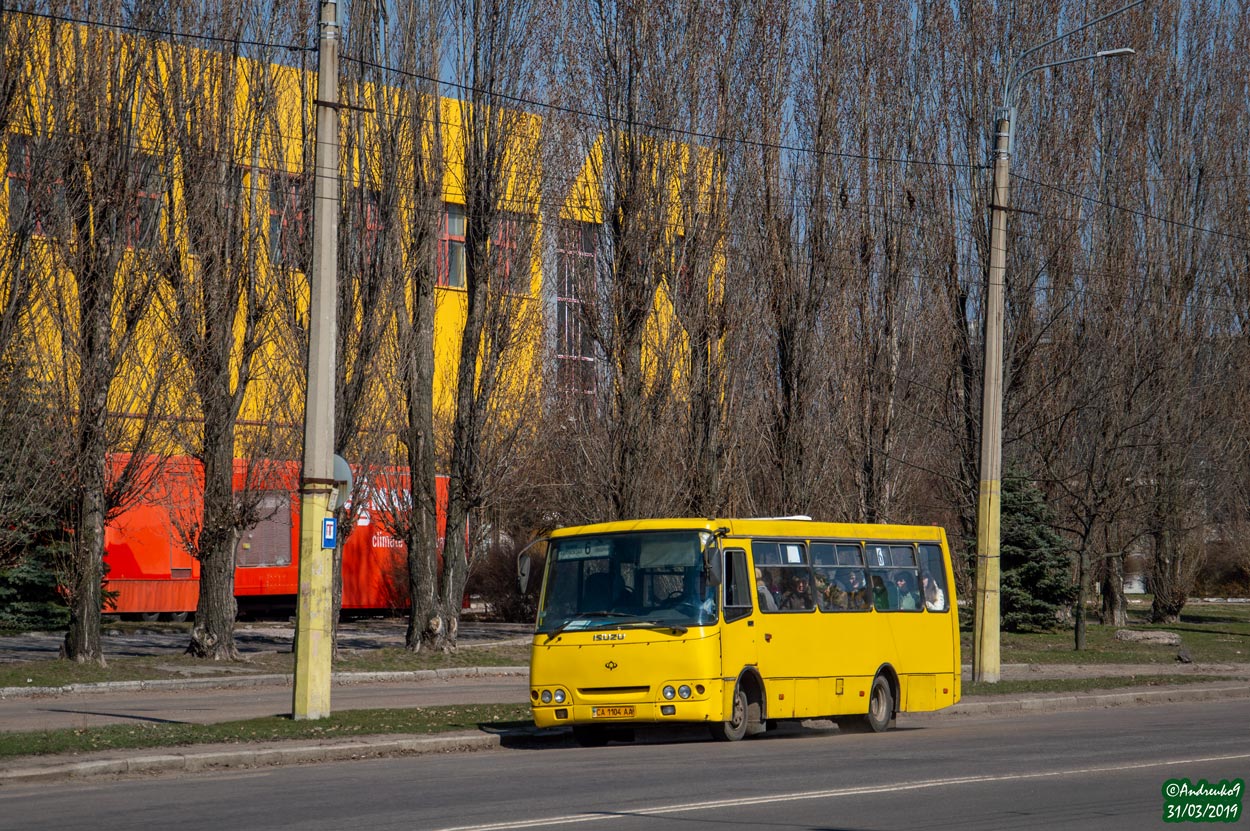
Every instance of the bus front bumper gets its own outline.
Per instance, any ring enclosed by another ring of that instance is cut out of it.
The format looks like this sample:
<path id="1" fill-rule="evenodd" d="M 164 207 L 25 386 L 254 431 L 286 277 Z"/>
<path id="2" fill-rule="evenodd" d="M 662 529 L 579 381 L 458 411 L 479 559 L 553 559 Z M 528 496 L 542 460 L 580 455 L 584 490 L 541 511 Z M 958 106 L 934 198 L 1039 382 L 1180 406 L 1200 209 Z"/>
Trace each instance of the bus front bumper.
<path id="1" fill-rule="evenodd" d="M 577 725 L 598 724 L 605 726 L 646 723 L 659 724 L 674 722 L 704 722 L 721 720 L 721 695 L 706 694 L 698 699 L 618 703 L 610 702 L 551 704 L 552 705 L 531 704 L 534 722 L 540 728 Z"/>

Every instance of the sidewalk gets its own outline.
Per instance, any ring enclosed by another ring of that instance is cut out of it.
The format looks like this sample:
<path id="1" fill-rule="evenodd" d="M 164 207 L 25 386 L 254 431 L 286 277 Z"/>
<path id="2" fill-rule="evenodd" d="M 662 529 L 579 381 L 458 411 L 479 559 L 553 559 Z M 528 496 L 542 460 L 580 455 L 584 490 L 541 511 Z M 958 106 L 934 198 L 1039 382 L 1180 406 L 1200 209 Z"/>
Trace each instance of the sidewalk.
<path id="1" fill-rule="evenodd" d="M 200 745 L 183 748 L 157 748 L 0 760 L 0 787 L 105 775 L 109 776 L 334 761 L 384 756 L 489 750 L 505 746 L 531 746 L 572 743 L 567 730 L 540 730 L 530 727 L 491 732 L 466 732 L 425 736 L 389 735 L 332 740 L 296 740 L 250 744 Z M 965 697 L 959 704 L 934 714 L 903 715 L 903 719 L 939 719 L 951 717 L 1063 711 L 1111 707 L 1250 698 L 1250 664 L 1204 665 L 1105 665 L 1034 666 L 1003 665 L 1002 680 L 1065 677 L 1116 677 L 1175 674 L 1226 675 L 1248 680 L 1120 688 L 1103 692 L 1021 694 Z M 428 673 L 399 673 L 337 674 L 335 684 L 364 684 L 401 681 L 418 686 L 429 683 Z M 475 680 L 526 674 L 524 667 L 488 667 L 456 671 L 458 680 L 471 685 Z M 154 684 L 203 688 L 204 678 L 184 681 L 150 682 L 140 689 L 152 689 Z M 71 699 L 108 693 L 110 689 L 79 689 L 64 697 Z M 237 717 L 228 705 L 206 719 L 224 721 Z M 516 690 L 506 686 L 498 697 L 509 699 L 495 703 L 517 703 Z"/>

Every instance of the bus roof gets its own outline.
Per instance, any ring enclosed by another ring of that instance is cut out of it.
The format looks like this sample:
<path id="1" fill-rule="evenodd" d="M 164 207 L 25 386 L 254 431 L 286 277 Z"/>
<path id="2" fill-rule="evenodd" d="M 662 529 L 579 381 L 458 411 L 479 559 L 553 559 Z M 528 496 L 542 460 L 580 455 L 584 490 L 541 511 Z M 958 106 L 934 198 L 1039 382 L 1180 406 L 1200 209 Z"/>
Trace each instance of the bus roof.
<path id="1" fill-rule="evenodd" d="M 924 540 L 943 541 L 946 535 L 940 526 L 928 526 L 824 522 L 785 517 L 781 518 L 660 518 L 627 520 L 561 528 L 550 534 L 553 539 L 583 535 L 646 531 L 696 530 L 717 531 L 723 529 L 726 537 L 779 537 L 822 538 L 860 540 Z"/>

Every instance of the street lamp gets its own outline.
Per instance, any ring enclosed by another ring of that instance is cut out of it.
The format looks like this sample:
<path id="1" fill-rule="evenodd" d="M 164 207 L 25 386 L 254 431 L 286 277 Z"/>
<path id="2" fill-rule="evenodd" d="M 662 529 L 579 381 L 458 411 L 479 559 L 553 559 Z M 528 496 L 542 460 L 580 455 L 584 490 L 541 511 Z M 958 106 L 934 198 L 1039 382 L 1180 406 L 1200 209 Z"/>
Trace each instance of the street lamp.
<path id="1" fill-rule="evenodd" d="M 985 316 L 984 371 L 980 474 L 977 521 L 977 554 L 973 681 L 995 683 L 1000 680 L 1000 540 L 1003 368 L 1003 315 L 1009 197 L 1009 161 L 1012 150 L 1016 92 L 1019 82 L 1033 72 L 1077 62 L 1136 54 L 1132 48 L 1119 48 L 1021 68 L 1032 54 L 1061 40 L 1142 4 L 1144 0 L 1135 1 L 1026 50 L 1013 63 L 1004 83 L 1002 104 L 996 112 L 990 257 Z"/>

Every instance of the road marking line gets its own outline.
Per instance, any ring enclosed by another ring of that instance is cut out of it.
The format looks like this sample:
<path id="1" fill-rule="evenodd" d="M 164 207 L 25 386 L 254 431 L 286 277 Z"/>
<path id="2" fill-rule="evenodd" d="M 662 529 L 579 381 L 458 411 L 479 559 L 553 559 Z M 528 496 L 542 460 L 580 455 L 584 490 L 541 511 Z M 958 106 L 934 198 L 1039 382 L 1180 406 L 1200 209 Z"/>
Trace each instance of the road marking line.
<path id="1" fill-rule="evenodd" d="M 808 800 L 925 789 L 948 786 L 1028 780 L 1077 775 L 1118 772 L 1159 767 L 1250 759 L 1250 753 L 1182 759 L 1176 759 L 1109 766 L 1057 770 L 1028 773 L 958 777 L 882 785 L 800 792 L 677 804 L 631 810 L 588 812 L 535 819 L 442 828 L 436 831 L 503 831 L 640 817 Z"/>

